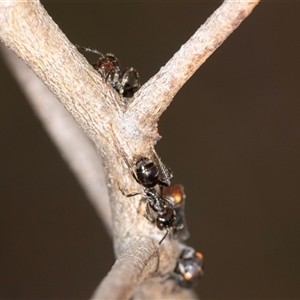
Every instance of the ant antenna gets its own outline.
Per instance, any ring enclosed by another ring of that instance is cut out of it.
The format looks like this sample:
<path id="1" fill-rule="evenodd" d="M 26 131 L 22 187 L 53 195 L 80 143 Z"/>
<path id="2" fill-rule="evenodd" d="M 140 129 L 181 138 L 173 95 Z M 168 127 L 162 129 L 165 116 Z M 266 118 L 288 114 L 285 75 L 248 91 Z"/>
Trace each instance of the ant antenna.
<path id="1" fill-rule="evenodd" d="M 164 240 L 168 234 L 169 232 L 167 228 L 166 233 L 163 237 L 159 242 L 158 245 L 158 250 L 161 244 Z M 158 262 L 157 267 L 154 273 L 157 272 L 158 268 L 159 268 L 159 264 L 160 264 L 158 260 Z"/>

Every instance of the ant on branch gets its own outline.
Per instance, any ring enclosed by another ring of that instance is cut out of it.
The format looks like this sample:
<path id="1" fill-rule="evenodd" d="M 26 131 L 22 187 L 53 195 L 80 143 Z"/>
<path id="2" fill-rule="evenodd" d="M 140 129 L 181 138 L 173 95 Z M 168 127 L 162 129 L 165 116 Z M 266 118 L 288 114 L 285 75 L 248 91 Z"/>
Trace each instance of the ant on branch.
<path id="1" fill-rule="evenodd" d="M 198 282 L 203 275 L 203 256 L 200 252 L 196 252 L 193 248 L 185 246 L 180 255 L 177 261 L 177 264 L 174 271 L 170 273 L 170 278 L 172 278 L 176 281 L 178 285 L 184 288 L 193 288 Z"/>
<path id="2" fill-rule="evenodd" d="M 96 54 L 100 56 L 96 63 L 91 64 L 96 71 L 104 78 L 105 82 L 108 82 L 118 93 L 124 97 L 129 98 L 133 96 L 136 91 L 140 88 L 139 73 L 133 68 L 126 68 L 122 73 L 121 71 L 119 62 L 117 58 L 113 54 L 109 53 L 105 55 L 97 50 L 84 47 L 78 45 L 74 45 L 79 49 Z"/>
<path id="3" fill-rule="evenodd" d="M 142 186 L 144 199 L 141 199 L 146 201 L 146 213 L 145 217 L 150 221 L 154 223 L 155 222 L 158 229 L 162 230 L 166 229 L 167 233 L 160 242 L 161 243 L 167 235 L 170 229 L 172 229 L 173 238 L 183 241 L 189 237 L 189 233 L 186 222 L 184 213 L 185 199 L 184 189 L 182 185 L 176 185 L 170 186 L 170 180 L 173 176 L 172 173 L 161 161 L 154 150 L 153 151 L 156 162 L 155 161 L 143 156 L 139 156 L 136 160 L 135 169 L 132 168 L 123 150 L 119 149 L 124 160 L 134 179 Z M 140 192 L 134 192 L 126 195 L 122 189 L 120 189 L 123 195 L 127 197 L 131 197 L 141 194 Z M 156 186 L 160 187 L 160 193 L 157 191 Z"/>
<path id="4" fill-rule="evenodd" d="M 135 162 L 135 167 L 133 168 L 129 162 L 123 149 L 119 145 L 116 135 L 114 133 L 115 142 L 120 154 L 136 182 L 142 186 L 142 192 L 134 192 L 127 195 L 120 187 L 120 190 L 124 196 L 131 197 L 142 194 L 146 202 L 146 213 L 145 217 L 151 222 L 155 222 L 158 229 L 162 230 L 166 229 L 166 233 L 159 243 L 160 245 L 167 235 L 170 228 L 171 230 L 176 219 L 176 214 L 173 202 L 167 198 L 161 196 L 162 188 L 163 186 L 167 187 L 170 186 L 170 180 L 173 176 L 171 170 L 164 165 L 153 149 L 154 160 L 153 160 L 144 156 L 138 156 Z M 157 191 L 156 186 L 160 188 L 160 193 Z"/>
<path id="5" fill-rule="evenodd" d="M 184 201 L 185 197 L 183 187 L 179 185 L 170 188 L 170 180 L 173 176 L 171 170 L 164 165 L 154 150 L 153 148 L 153 159 L 143 156 L 139 156 L 136 158 L 134 167 L 130 164 L 124 151 L 119 145 L 117 137 L 114 135 L 116 145 L 124 161 L 136 182 L 140 184 L 142 188 L 142 192 L 133 192 L 127 195 L 120 187 L 120 190 L 124 196 L 131 197 L 142 194 L 143 198 L 142 200 L 146 201 L 146 212 L 145 216 L 150 222 L 155 223 L 158 229 L 162 230 L 166 230 L 166 233 L 159 243 L 160 245 L 171 229 L 174 233 L 175 238 L 180 238 L 183 240 L 187 238 L 189 234 L 186 225 L 184 215 Z M 166 196 L 164 193 L 164 187 L 165 189 Z M 177 216 L 178 213 L 179 219 Z"/>
<path id="6" fill-rule="evenodd" d="M 136 161 L 135 166 L 135 170 L 133 170 L 124 153 L 121 153 L 124 160 L 134 179 L 142 186 L 144 199 L 147 201 L 146 206 L 146 217 L 150 222 L 155 222 L 158 229 L 162 230 L 166 229 L 167 233 L 160 242 L 161 243 L 166 236 L 169 228 L 173 228 L 173 225 L 176 219 L 176 214 L 173 202 L 167 198 L 160 195 L 154 187 L 158 185 L 161 190 L 163 186 L 168 187 L 170 184 L 170 179 L 172 175 L 171 171 L 164 165 L 153 150 L 157 163 L 147 157 L 139 156 Z M 140 192 L 134 192 L 126 195 L 121 189 L 121 191 L 127 198 L 141 194 Z M 152 212 L 156 215 L 154 217 Z"/>

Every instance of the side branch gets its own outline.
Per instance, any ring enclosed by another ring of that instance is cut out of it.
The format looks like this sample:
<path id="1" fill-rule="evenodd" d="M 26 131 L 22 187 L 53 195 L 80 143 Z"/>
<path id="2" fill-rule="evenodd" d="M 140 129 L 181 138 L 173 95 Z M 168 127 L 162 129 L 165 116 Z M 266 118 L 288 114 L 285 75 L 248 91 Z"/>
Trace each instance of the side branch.
<path id="1" fill-rule="evenodd" d="M 128 114 L 141 115 L 146 116 L 145 120 L 152 120 L 153 127 L 160 116 L 170 104 L 176 94 L 185 83 L 206 60 L 227 38 L 253 10 L 260 0 L 253 0 L 249 1 L 241 0 L 226 0 L 207 20 L 167 63 L 160 71 L 147 82 L 142 87 L 136 95 L 135 99 L 129 109 Z M 144 127 L 148 126 L 147 130 L 150 125 L 140 124 Z"/>

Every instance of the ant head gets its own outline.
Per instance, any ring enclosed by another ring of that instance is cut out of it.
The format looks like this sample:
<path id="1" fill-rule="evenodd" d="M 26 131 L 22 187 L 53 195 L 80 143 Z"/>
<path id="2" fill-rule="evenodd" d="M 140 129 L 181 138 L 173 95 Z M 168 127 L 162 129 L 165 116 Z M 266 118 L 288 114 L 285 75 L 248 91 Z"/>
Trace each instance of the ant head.
<path id="1" fill-rule="evenodd" d="M 104 56 L 99 58 L 98 62 L 94 65 L 95 68 L 101 71 L 104 77 L 112 73 L 116 73 L 120 72 L 120 66 L 117 58 L 112 54 L 107 54 Z"/>
<path id="2" fill-rule="evenodd" d="M 139 157 L 136 162 L 136 175 L 138 180 L 140 184 L 147 188 L 152 188 L 159 183 L 159 179 L 158 178 L 159 174 L 159 170 L 155 163 L 151 160 L 149 158 L 143 157 Z"/>
<path id="3" fill-rule="evenodd" d="M 169 225 L 170 225 L 168 220 L 167 220 L 162 217 L 158 217 L 156 220 L 156 224 L 158 229 L 163 230 L 170 227 Z"/>

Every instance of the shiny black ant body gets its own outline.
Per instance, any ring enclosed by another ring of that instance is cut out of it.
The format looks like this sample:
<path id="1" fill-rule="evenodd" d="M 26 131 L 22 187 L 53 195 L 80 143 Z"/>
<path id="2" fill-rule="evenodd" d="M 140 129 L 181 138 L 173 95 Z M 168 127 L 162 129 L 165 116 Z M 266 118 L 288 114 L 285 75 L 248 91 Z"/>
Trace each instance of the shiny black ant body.
<path id="1" fill-rule="evenodd" d="M 133 68 L 126 68 L 122 73 L 121 71 L 119 62 L 117 58 L 113 54 L 109 53 L 105 55 L 97 50 L 84 47 L 78 45 L 74 45 L 79 49 L 96 54 L 100 56 L 97 62 L 92 64 L 94 68 L 105 80 L 107 82 L 120 94 L 124 97 L 128 98 L 133 96 L 136 91 L 140 88 L 139 73 Z M 133 80 L 133 83 L 129 82 Z"/>
<path id="2" fill-rule="evenodd" d="M 185 247 L 182 251 L 178 259 L 177 264 L 174 271 L 170 274 L 170 278 L 174 279 L 178 285 L 184 288 L 193 288 L 198 282 L 203 275 L 203 256 L 200 252 L 196 252 L 193 248 Z"/>

